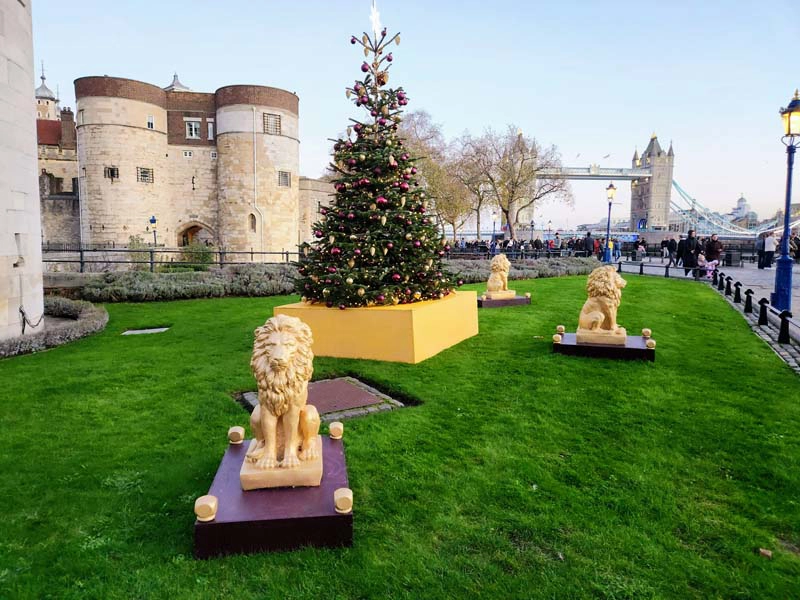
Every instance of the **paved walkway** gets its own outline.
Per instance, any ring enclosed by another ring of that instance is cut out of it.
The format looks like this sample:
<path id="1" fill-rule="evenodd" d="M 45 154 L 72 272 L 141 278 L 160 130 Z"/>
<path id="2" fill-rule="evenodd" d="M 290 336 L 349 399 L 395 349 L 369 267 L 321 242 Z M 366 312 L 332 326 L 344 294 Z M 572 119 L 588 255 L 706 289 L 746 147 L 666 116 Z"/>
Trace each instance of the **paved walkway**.
<path id="1" fill-rule="evenodd" d="M 742 291 L 750 287 L 754 292 L 754 303 L 763 297 L 769 299 L 775 285 L 775 268 L 767 269 L 758 269 L 756 264 L 745 263 L 744 267 L 721 267 L 720 270 L 727 276 L 732 276 L 733 282 L 740 281 L 743 286 Z M 800 265 L 794 264 L 792 282 L 792 310 L 794 315 L 800 316 Z"/>

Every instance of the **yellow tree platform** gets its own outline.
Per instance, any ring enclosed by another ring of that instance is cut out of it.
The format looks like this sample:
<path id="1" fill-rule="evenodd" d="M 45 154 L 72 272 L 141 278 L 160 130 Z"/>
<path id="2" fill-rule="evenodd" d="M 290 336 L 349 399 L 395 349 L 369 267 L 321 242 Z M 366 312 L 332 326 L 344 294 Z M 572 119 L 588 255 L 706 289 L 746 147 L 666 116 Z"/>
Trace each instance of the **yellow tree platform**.
<path id="1" fill-rule="evenodd" d="M 283 314 L 298 317 L 310 326 L 314 337 L 313 351 L 316 356 L 367 359 L 416 364 L 478 333 L 477 294 L 473 291 L 460 291 L 452 293 L 441 300 L 427 301 L 403 305 L 362 308 L 349 308 L 342 310 L 302 302 L 275 307 L 274 314 Z"/>

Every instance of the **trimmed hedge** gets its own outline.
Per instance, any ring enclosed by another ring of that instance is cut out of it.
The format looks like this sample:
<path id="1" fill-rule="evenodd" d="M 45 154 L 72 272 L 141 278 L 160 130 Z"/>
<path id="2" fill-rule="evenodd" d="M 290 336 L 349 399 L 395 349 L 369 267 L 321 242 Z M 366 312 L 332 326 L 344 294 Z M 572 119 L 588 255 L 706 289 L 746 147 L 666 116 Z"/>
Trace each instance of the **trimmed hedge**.
<path id="1" fill-rule="evenodd" d="M 91 302 L 101 303 L 114 302 L 140 302 L 232 296 L 256 297 L 293 294 L 296 269 L 291 263 L 270 264 L 232 265 L 203 272 L 178 272 L 152 273 L 148 271 L 136 271 L 114 272 L 90 276 L 80 292 L 80 297 Z M 529 279 L 587 274 L 601 264 L 595 258 L 550 258 L 512 261 L 509 279 Z M 490 274 L 490 260 L 472 260 L 455 259 L 445 261 L 448 269 L 457 274 L 467 283 L 487 281 Z"/>
<path id="2" fill-rule="evenodd" d="M 565 257 L 561 258 L 512 260 L 509 275 L 509 280 L 522 279 L 530 279 L 587 274 L 603 264 L 593 257 L 585 258 Z M 446 262 L 448 269 L 455 273 L 466 283 L 486 282 L 491 274 L 489 260 L 476 260 L 454 259 Z"/>
<path id="3" fill-rule="evenodd" d="M 144 272 L 113 272 L 104 274 L 90 280 L 81 290 L 81 297 L 92 302 L 138 302 L 231 296 L 268 296 L 294 293 L 293 278 L 297 275 L 296 270 L 291 264 L 258 264 L 254 265 L 235 265 L 203 272 L 156 273 Z"/>
<path id="4" fill-rule="evenodd" d="M 0 358 L 5 358 L 17 355 L 30 353 L 65 344 L 100 331 L 104 329 L 108 321 L 108 314 L 104 307 L 95 306 L 88 302 L 71 300 L 66 298 L 47 296 L 44 299 L 44 315 L 52 317 L 70 319 L 74 322 L 47 325 L 45 318 L 45 328 L 32 334 L 20 336 L 0 342 Z"/>

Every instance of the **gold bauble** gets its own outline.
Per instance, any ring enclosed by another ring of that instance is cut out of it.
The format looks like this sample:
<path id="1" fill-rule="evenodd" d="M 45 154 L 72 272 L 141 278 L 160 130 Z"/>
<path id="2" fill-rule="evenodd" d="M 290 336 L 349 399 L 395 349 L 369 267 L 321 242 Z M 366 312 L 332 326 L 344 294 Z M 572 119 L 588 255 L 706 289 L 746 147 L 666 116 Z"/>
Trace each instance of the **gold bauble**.
<path id="1" fill-rule="evenodd" d="M 397 305 L 398 303 L 399 305 L 399 298 L 398 298 L 395 296 L 394 295 L 391 299 L 393 304 Z"/>
<path id="2" fill-rule="evenodd" d="M 386 145 L 387 147 L 391 147 L 392 145 L 392 140 L 386 140 Z"/>
<path id="3" fill-rule="evenodd" d="M 376 204 L 372 203 L 369 207 L 370 210 L 376 210 L 377 207 Z"/>
<path id="4" fill-rule="evenodd" d="M 350 241 L 355 241 L 357 238 L 358 237 L 354 234 L 350 235 Z"/>
<path id="5" fill-rule="evenodd" d="M 421 292 L 417 291 L 413 293 L 413 295 L 415 299 L 420 299 L 421 297 Z"/>
<path id="6" fill-rule="evenodd" d="M 336 238 L 332 235 L 330 235 L 328 239 L 329 239 L 329 243 L 334 243 L 335 239 Z"/>
<path id="7" fill-rule="evenodd" d="M 389 249 L 387 248 L 383 248 L 383 254 L 386 255 L 388 253 Z"/>
<path id="8" fill-rule="evenodd" d="M 411 240 L 412 239 L 412 235 L 411 233 L 407 233 L 405 236 L 406 241 L 407 240 Z"/>
<path id="9" fill-rule="evenodd" d="M 348 267 L 352 269 L 354 267 L 355 263 L 354 258 L 353 260 L 352 258 L 348 260 Z"/>
<path id="10" fill-rule="evenodd" d="M 365 289 L 363 288 L 358 288 L 357 293 L 358 296 L 363 296 L 365 293 Z"/>
<path id="11" fill-rule="evenodd" d="M 348 285 L 352 285 L 354 280 L 350 277 L 349 276 L 346 280 L 346 282 Z"/>
<path id="12" fill-rule="evenodd" d="M 386 223 L 386 216 L 381 216 L 380 223 L 381 221 L 381 225 L 385 225 Z"/>
<path id="13" fill-rule="evenodd" d="M 325 288 L 321 291 L 323 292 L 323 296 L 328 297 L 330 293 L 330 290 L 327 288 Z"/>
<path id="14" fill-rule="evenodd" d="M 405 197 L 401 197 L 401 204 L 400 202 L 401 207 L 404 207 L 406 202 L 406 201 Z"/>
<path id="15" fill-rule="evenodd" d="M 359 160 L 362 161 L 364 161 L 366 158 L 365 154 L 360 154 L 359 156 Z"/>
<path id="16" fill-rule="evenodd" d="M 373 246 L 374 247 L 370 247 L 369 251 L 371 256 L 374 256 L 376 251 L 375 247 Z"/>

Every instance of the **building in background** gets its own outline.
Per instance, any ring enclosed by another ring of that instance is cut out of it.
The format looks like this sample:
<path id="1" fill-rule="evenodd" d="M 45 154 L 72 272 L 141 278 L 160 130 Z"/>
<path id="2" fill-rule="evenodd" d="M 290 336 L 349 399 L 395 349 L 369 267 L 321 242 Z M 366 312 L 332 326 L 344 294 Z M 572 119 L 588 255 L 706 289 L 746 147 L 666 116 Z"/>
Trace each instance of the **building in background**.
<path id="1" fill-rule="evenodd" d="M 38 117 L 40 182 L 44 239 L 47 244 L 124 247 L 133 239 L 174 248 L 197 241 L 222 248 L 229 252 L 271 252 L 294 251 L 298 243 L 307 240 L 321 199 L 333 191 L 329 183 L 299 177 L 299 99 L 295 94 L 272 87 L 252 85 L 230 85 L 209 93 L 192 91 L 174 75 L 172 83 L 164 88 L 142 82 L 116 77 L 83 77 L 75 80 L 76 110 L 60 109 L 58 99 L 46 85 L 43 72 L 42 85 L 35 91 Z"/>
<path id="2" fill-rule="evenodd" d="M 39 194 L 37 190 L 36 116 L 31 100 L 34 78 L 31 9 L 31 0 L 0 0 L 0 106 L 4 107 L 0 113 L 0 340 L 40 330 L 43 326 L 43 299 Z"/>

